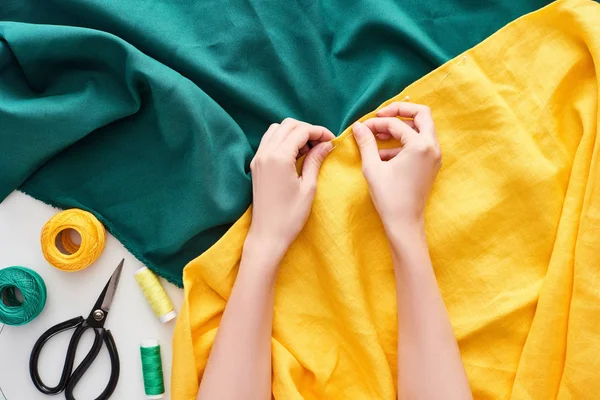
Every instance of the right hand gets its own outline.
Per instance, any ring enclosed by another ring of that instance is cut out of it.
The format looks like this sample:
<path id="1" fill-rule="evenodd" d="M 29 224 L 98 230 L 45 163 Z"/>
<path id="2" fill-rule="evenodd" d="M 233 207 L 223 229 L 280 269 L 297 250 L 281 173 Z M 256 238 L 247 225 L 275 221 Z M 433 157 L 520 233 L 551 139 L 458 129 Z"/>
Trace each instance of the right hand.
<path id="1" fill-rule="evenodd" d="M 377 113 L 377 118 L 368 119 L 363 123 L 357 122 L 352 126 L 354 137 L 361 153 L 363 173 L 368 183 L 372 199 L 387 231 L 399 225 L 423 223 L 425 205 L 433 183 L 442 163 L 441 152 L 430 109 L 426 106 L 403 102 L 395 102 L 383 108 Z M 393 137 L 401 142 L 402 147 L 378 150 L 374 132 L 380 140 L 387 140 Z M 406 118 L 404 121 L 396 117 Z"/>

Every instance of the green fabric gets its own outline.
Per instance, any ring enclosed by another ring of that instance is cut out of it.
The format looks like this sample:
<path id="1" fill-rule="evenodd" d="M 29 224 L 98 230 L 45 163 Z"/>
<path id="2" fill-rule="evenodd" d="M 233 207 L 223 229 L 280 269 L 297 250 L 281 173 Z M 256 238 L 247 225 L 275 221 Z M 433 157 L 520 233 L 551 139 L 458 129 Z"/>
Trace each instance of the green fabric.
<path id="1" fill-rule="evenodd" d="M 450 0 L 438 2 L 415 0 L 308 1 L 214 0 L 193 1 L 135 0 L 5 0 L 0 3 L 0 201 L 17 188 L 45 202 L 64 208 L 79 207 L 95 213 L 134 255 L 165 278 L 180 285 L 184 265 L 215 242 L 244 211 L 252 199 L 248 165 L 267 125 L 289 116 L 325 126 L 338 133 L 360 115 L 401 91 L 405 86 L 461 52 L 474 45 L 510 21 L 549 2 L 544 0 L 500 1 Z"/>

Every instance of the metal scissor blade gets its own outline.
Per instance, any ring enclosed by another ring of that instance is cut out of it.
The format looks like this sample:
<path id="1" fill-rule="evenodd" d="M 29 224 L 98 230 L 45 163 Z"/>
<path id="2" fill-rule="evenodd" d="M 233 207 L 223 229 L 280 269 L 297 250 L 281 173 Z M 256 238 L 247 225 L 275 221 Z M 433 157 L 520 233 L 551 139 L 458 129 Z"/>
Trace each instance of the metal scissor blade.
<path id="1" fill-rule="evenodd" d="M 88 320 L 93 319 L 103 325 L 106 315 L 109 311 L 116 291 L 117 286 L 119 282 L 124 262 L 123 258 L 114 272 L 104 288 L 101 294 L 96 302 Z M 95 313 L 100 310 L 103 312 L 101 316 Z"/>
<path id="2" fill-rule="evenodd" d="M 107 312 L 109 311 L 116 291 L 117 286 L 119 282 L 124 262 L 124 259 L 122 259 L 106 285 L 107 290 L 101 305 L 101 309 Z"/>

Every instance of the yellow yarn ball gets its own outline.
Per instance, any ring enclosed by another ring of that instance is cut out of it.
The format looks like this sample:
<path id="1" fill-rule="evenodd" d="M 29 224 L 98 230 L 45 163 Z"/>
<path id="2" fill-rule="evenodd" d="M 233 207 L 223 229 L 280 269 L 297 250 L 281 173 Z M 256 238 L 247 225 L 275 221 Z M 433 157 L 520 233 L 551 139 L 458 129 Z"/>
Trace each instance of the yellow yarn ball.
<path id="1" fill-rule="evenodd" d="M 56 213 L 44 226 L 41 233 L 41 246 L 44 257 L 51 265 L 61 270 L 71 272 L 82 270 L 96 261 L 104 249 L 106 241 L 106 235 L 105 228 L 94 215 L 86 211 L 78 209 L 71 209 Z M 81 236 L 81 245 L 76 245 L 68 233 L 69 228 L 75 231 Z M 55 244 L 59 234 L 61 245 L 68 254 L 61 251 Z"/>

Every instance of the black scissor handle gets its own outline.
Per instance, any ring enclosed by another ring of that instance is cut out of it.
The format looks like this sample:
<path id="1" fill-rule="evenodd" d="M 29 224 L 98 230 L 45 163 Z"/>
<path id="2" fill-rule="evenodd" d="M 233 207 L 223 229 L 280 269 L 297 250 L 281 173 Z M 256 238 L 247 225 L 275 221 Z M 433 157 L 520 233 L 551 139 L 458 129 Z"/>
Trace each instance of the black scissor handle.
<path id="1" fill-rule="evenodd" d="M 111 365 L 111 372 L 108 384 L 104 390 L 95 400 L 105 400 L 109 398 L 116 388 L 120 373 L 120 367 L 118 351 L 112 335 L 110 331 L 102 329 L 94 329 L 96 336 L 92 349 L 73 373 L 67 384 L 65 392 L 65 396 L 67 400 L 75 400 L 73 393 L 74 388 L 98 355 L 104 340 L 110 357 Z"/>
<path id="2" fill-rule="evenodd" d="M 39 391 L 45 394 L 57 394 L 63 391 L 71 374 L 75 357 L 77 346 L 82 335 L 86 329 L 84 326 L 84 318 L 80 316 L 56 325 L 44 332 L 36 342 L 32 350 L 29 367 L 31 378 L 34 384 Z M 60 380 L 57 386 L 52 387 L 45 384 L 40 377 L 38 367 L 38 362 L 40 354 L 45 344 L 54 336 L 60 333 L 73 328 L 75 328 L 69 344 Z"/>

